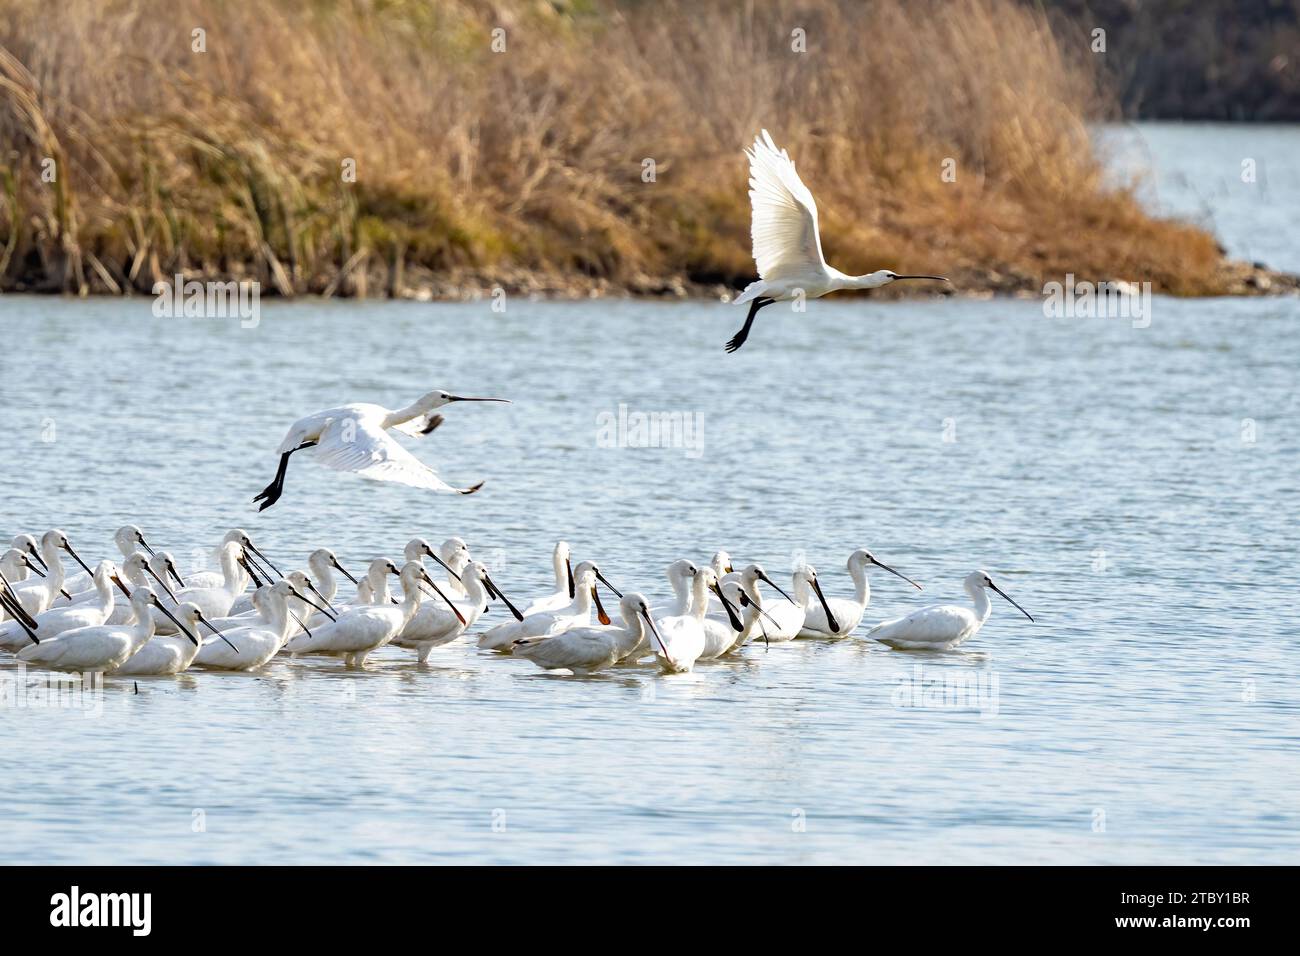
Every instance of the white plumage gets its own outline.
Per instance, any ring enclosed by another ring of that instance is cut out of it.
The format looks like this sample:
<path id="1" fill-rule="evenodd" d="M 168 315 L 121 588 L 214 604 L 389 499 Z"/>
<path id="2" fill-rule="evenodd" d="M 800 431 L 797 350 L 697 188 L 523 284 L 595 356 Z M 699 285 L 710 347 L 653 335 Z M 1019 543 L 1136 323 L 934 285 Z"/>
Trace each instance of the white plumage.
<path id="1" fill-rule="evenodd" d="M 973 608 L 955 605 L 937 605 L 924 608 L 901 617 L 882 622 L 869 630 L 865 636 L 895 648 L 943 650 L 954 648 L 977 633 L 990 616 L 992 606 L 985 589 L 997 592 L 1033 622 L 1032 616 L 998 587 L 985 571 L 974 571 L 964 579 L 964 588 L 973 601 Z"/>
<path id="2" fill-rule="evenodd" d="M 816 605 L 805 600 L 803 595 L 796 594 L 796 598 L 806 605 L 805 619 L 798 636 L 804 638 L 842 639 L 852 633 L 860 623 L 870 600 L 870 586 L 867 575 L 867 568 L 873 564 L 901 578 L 920 590 L 922 586 L 899 572 L 875 559 L 871 553 L 864 549 L 859 549 L 851 554 L 847 562 L 847 567 L 855 587 L 853 599 L 833 598 L 827 599 L 820 592 L 820 584 L 815 582 L 820 600 Z M 832 628 L 827 615 L 828 609 L 838 628 Z"/>
<path id="3" fill-rule="evenodd" d="M 276 477 L 254 500 L 262 502 L 258 510 L 264 510 L 274 504 L 282 494 L 288 462 L 291 455 L 302 449 L 315 447 L 317 461 L 328 468 L 352 473 L 371 480 L 395 482 L 434 491 L 471 494 L 481 487 L 482 482 L 466 488 L 456 488 L 443 481 L 432 468 L 417 459 L 387 433 L 390 429 L 414 436 L 428 433 L 442 420 L 433 411 L 453 402 L 472 401 L 507 402 L 496 398 L 467 398 L 439 390 L 426 393 L 409 406 L 394 410 L 376 404 L 356 403 L 323 410 L 300 418 L 289 429 L 277 450 L 281 457 Z"/>
<path id="4" fill-rule="evenodd" d="M 778 148 L 765 128 L 745 152 L 749 160 L 752 253 L 760 279 L 749 284 L 733 303 L 751 305 L 743 328 L 727 343 L 726 350 L 732 353 L 744 344 L 758 310 L 777 301 L 817 298 L 838 290 L 869 290 L 903 279 L 928 279 L 947 281 L 944 277 L 927 275 L 899 275 L 887 269 L 853 277 L 828 265 L 823 255 L 816 202 L 810 190 L 801 180 L 787 152 Z"/>
<path id="5" fill-rule="evenodd" d="M 573 627 L 590 625 L 593 606 L 600 606 L 595 587 L 599 571 L 593 563 L 584 561 L 574 568 L 575 596 L 568 606 L 560 610 L 539 612 L 497 625 L 479 636 L 478 648 L 510 653 L 516 641 L 552 636 Z M 601 624 L 609 624 L 609 619 L 601 610 Z"/>
<path id="6" fill-rule="evenodd" d="M 78 628 L 103 625 L 110 622 L 115 606 L 114 586 L 123 587 L 116 576 L 117 568 L 111 561 L 104 561 L 97 567 L 92 580 L 95 585 L 95 599 L 71 605 L 51 608 L 36 616 L 37 627 L 35 631 L 37 638 L 43 641 L 66 631 Z M 16 650 L 31 643 L 26 629 L 17 621 L 8 621 L 0 626 L 0 649 Z"/>
<path id="7" fill-rule="evenodd" d="M 56 670 L 94 672 L 110 671 L 121 665 L 154 635 L 153 619 L 149 612 L 152 606 L 168 613 L 149 589 L 139 588 L 132 592 L 131 605 L 135 613 L 135 622 L 128 625 L 101 625 L 65 631 L 53 638 L 30 644 L 20 649 L 17 656 L 22 661 Z"/>

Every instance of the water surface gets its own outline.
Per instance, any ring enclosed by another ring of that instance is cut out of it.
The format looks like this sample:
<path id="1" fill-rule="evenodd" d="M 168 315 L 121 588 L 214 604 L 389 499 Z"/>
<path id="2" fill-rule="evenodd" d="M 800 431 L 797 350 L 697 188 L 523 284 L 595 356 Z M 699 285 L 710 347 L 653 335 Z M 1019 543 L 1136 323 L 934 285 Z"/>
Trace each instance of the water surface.
<path id="1" fill-rule="evenodd" d="M 998 599 L 985 630 L 954 654 L 901 653 L 855 638 L 774 646 L 668 678 L 642 667 L 573 680 L 455 643 L 418 668 L 412 652 L 384 649 L 364 673 L 327 661 L 276 661 L 262 673 L 106 682 L 102 714 L 3 707 L 3 862 L 1032 862 L 1295 863 L 1299 841 L 1294 587 L 1298 477 L 1296 299 L 1156 301 L 1148 329 L 1121 319 L 1045 319 L 1038 301 L 880 303 L 824 300 L 799 317 L 770 308 L 740 354 L 720 351 L 742 317 L 722 304 L 633 302 L 466 304 L 264 303 L 257 329 L 226 320 L 154 320 L 148 301 L 0 299 L 7 469 L 0 535 L 62 526 L 88 558 L 110 554 L 112 530 L 130 520 L 193 568 L 229 527 L 244 526 L 282 568 L 328 544 L 353 568 L 380 553 L 397 557 L 408 537 L 462 535 L 518 603 L 549 588 L 549 548 L 562 536 L 620 586 L 665 595 L 664 565 L 723 547 L 780 575 L 807 558 L 834 595 L 851 590 L 843 561 L 861 545 L 927 585 L 923 596 L 878 573 L 868 623 L 932 602 L 962 600 L 961 577 L 984 566 L 1039 620 L 1031 625 Z M 487 478 L 480 495 L 457 499 L 369 483 L 295 460 L 282 503 L 258 515 L 249 500 L 273 475 L 275 446 L 293 416 L 349 399 L 401 404 L 432 386 L 512 397 L 513 406 L 453 406 L 442 429 L 410 447 L 456 484 Z M 700 449 L 602 447 L 599 416 L 619 409 L 698 415 Z M 926 697 L 936 679 L 952 699 Z"/>

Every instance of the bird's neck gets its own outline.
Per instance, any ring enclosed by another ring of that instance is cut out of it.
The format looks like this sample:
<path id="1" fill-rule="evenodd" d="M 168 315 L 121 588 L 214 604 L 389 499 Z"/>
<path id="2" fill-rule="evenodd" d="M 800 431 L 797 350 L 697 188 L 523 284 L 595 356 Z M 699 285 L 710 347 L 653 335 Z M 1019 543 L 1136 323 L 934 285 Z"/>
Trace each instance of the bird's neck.
<path id="1" fill-rule="evenodd" d="M 397 410 L 391 411 L 385 416 L 382 427 L 386 429 L 405 423 L 425 414 L 427 409 L 417 402 Z"/>
<path id="2" fill-rule="evenodd" d="M 221 563 L 224 590 L 236 594 L 242 593 L 246 588 L 250 579 L 248 573 L 241 567 L 231 551 L 223 550 L 221 554 Z M 166 568 L 164 567 L 158 578 L 162 581 L 166 581 Z"/>
<path id="3" fill-rule="evenodd" d="M 317 590 L 326 601 L 332 601 L 337 592 L 337 582 L 333 574 L 327 564 L 315 571 L 315 575 L 318 582 Z"/>
<path id="4" fill-rule="evenodd" d="M 454 593 L 463 594 L 469 594 L 463 578 L 458 579 L 455 575 L 462 575 L 469 562 L 462 556 L 458 556 L 450 560 L 444 559 L 454 574 L 448 572 L 446 576 L 448 586 Z"/>
<path id="5" fill-rule="evenodd" d="M 279 642 L 282 646 L 289 639 L 292 626 L 298 622 L 293 621 L 289 613 L 289 606 L 287 600 L 273 600 L 268 608 L 269 624 L 271 628 L 279 637 Z"/>
<path id="6" fill-rule="evenodd" d="M 683 577 L 678 576 L 671 579 L 670 583 L 673 587 L 676 605 L 673 615 L 683 615 L 687 613 L 691 605 L 692 593 L 690 588 Z"/>
<path id="7" fill-rule="evenodd" d="M 705 618 L 709 605 L 709 590 L 702 576 L 697 578 L 693 591 L 693 604 L 690 612 L 696 619 L 701 621 Z"/>
<path id="8" fill-rule="evenodd" d="M 48 567 L 45 578 L 51 597 L 51 603 L 59 594 L 65 582 L 65 572 L 57 548 L 49 549 L 43 557 Z"/>
<path id="9" fill-rule="evenodd" d="M 474 609 L 481 614 L 486 607 L 489 599 L 486 590 L 483 586 L 481 580 L 474 576 L 468 575 L 461 580 L 466 595 L 472 603 Z"/>
<path id="10" fill-rule="evenodd" d="M 875 274 L 870 274 L 854 276 L 836 272 L 832 275 L 831 282 L 834 289 L 841 290 L 867 290 L 877 288 L 885 284 L 885 281 Z"/>
<path id="11" fill-rule="evenodd" d="M 864 567 L 856 566 L 850 570 L 855 586 L 854 601 L 865 609 L 870 597 L 870 587 L 867 573 Z"/>
<path id="12" fill-rule="evenodd" d="M 418 610 L 421 602 L 421 589 L 417 583 L 409 587 L 405 587 L 401 609 L 403 615 L 404 625 L 409 623 Z"/>
<path id="13" fill-rule="evenodd" d="M 153 637 L 155 632 L 155 621 L 149 604 L 134 608 L 137 618 L 134 639 L 134 644 L 137 649 L 141 647 Z"/>
<path id="14" fill-rule="evenodd" d="M 111 615 L 114 609 L 115 603 L 114 587 L 111 582 L 105 582 L 102 586 L 96 581 L 99 601 L 99 606 L 106 618 Z"/>
<path id="15" fill-rule="evenodd" d="M 632 619 L 625 621 L 624 632 L 617 637 L 617 649 L 619 657 L 624 657 L 641 644 L 643 640 L 648 641 L 654 640 L 649 634 L 644 621 L 639 614 L 633 614 Z"/>
<path id="16" fill-rule="evenodd" d="M 196 658 L 203 645 L 202 636 L 200 632 L 196 629 L 195 633 L 199 638 L 197 643 L 191 641 L 183 635 L 180 636 L 182 651 L 182 670 L 187 669 L 193 662 Z"/>
<path id="17" fill-rule="evenodd" d="M 991 612 L 991 602 L 986 589 L 981 587 L 973 589 L 970 593 L 973 601 L 975 611 L 979 618 L 982 624 L 987 620 Z"/>
<path id="18" fill-rule="evenodd" d="M 800 576 L 794 579 L 793 587 L 795 602 L 806 612 L 810 606 L 812 595 L 812 590 L 809 582 Z"/>

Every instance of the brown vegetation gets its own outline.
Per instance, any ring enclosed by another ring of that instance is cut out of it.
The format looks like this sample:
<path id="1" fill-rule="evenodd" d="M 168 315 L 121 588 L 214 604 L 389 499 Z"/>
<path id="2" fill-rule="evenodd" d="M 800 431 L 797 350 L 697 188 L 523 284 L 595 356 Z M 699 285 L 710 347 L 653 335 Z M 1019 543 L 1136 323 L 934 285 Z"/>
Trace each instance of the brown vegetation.
<path id="1" fill-rule="evenodd" d="M 1110 108 L 1091 64 L 1059 47 L 1043 16 L 1007 0 L 756 3 L 503 3 L 287 0 L 250 4 L 209 0 L 0 0 L 0 289 L 143 291 L 170 274 L 255 277 L 282 293 L 449 294 L 468 288 L 663 291 L 691 284 L 741 284 L 751 276 L 743 147 L 763 125 L 792 155 L 819 200 L 827 258 L 844 270 L 944 271 L 963 289 L 1026 290 L 1071 271 L 1081 278 L 1151 280 L 1157 289 L 1186 295 L 1230 291 L 1234 281 L 1211 236 L 1191 226 L 1150 218 L 1128 192 L 1107 188 L 1084 125 Z M 805 30 L 807 53 L 792 50 L 794 28 Z M 205 30 L 206 53 L 192 51 L 194 28 Z M 956 160 L 956 183 L 940 177 L 946 158 Z M 496 27 L 505 28 L 506 52 L 491 49 Z M 655 182 L 642 182 L 645 158 L 656 161 Z M 356 162 L 356 182 L 341 176 L 346 158 Z"/>

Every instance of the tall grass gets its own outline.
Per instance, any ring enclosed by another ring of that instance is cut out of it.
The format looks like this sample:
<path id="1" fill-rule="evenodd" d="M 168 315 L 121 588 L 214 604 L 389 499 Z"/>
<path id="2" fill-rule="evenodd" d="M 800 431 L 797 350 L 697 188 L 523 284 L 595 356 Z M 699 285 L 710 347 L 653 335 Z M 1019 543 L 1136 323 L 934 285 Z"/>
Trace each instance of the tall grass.
<path id="1" fill-rule="evenodd" d="M 405 294 L 412 286 L 504 285 L 525 288 L 620 287 L 646 291 L 677 281 L 737 283 L 752 275 L 743 147 L 763 125 L 789 150 L 820 202 L 826 257 L 845 270 L 945 271 L 963 285 L 1023 290 L 1070 270 L 1083 278 L 1147 279 L 1176 294 L 1216 292 L 1220 255 L 1212 238 L 1196 229 L 1147 217 L 1129 193 L 1106 186 L 1084 124 L 1109 109 L 1088 52 L 1062 49 L 1042 16 L 1010 0 L 586 3 L 310 0 L 0 0 L 0 287 L 142 291 L 172 272 L 254 276 L 284 293 Z M 206 30 L 206 53 L 192 52 L 193 29 Z M 504 27 L 506 51 L 493 52 L 491 30 Z M 341 177 L 347 159 L 356 161 L 356 183 Z M 796 28 L 806 35 L 806 53 L 792 50 Z M 655 161 L 655 181 L 642 181 L 645 159 Z M 941 177 L 947 159 L 955 161 L 956 182 Z"/>

